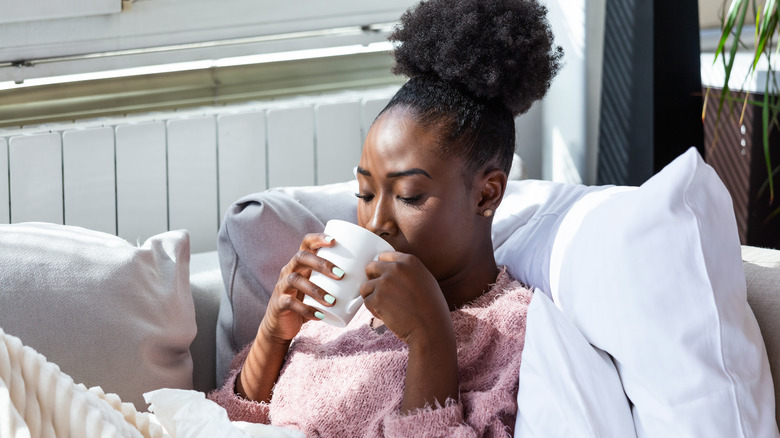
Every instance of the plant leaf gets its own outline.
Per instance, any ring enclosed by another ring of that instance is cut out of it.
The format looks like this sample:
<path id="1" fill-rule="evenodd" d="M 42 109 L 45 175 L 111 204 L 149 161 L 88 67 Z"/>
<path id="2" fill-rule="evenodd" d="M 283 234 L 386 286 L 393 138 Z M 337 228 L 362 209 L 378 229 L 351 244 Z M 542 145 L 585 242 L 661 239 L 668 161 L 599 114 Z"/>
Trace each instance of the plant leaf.
<path id="1" fill-rule="evenodd" d="M 769 87 L 769 81 L 771 74 L 767 74 L 766 85 L 762 108 L 762 137 L 764 154 L 768 175 L 768 181 L 770 193 L 770 204 L 774 203 L 774 188 L 771 164 L 769 137 L 769 123 L 770 115 L 769 98 L 770 94 L 768 89 Z"/>
<path id="2" fill-rule="evenodd" d="M 768 188 L 769 182 L 769 178 L 765 179 L 763 183 L 757 192 L 756 197 L 756 198 L 760 198 L 766 190 Z M 776 177 L 779 172 L 780 174 L 780 165 L 773 170 L 772 175 Z"/>
<path id="3" fill-rule="evenodd" d="M 725 25 L 723 30 L 722 41 L 725 45 L 725 40 L 729 37 L 730 31 L 734 24 L 734 20 L 730 17 L 736 16 L 737 11 L 739 16 L 736 22 L 737 28 L 734 37 L 735 42 L 730 49 L 728 60 L 724 54 L 723 58 L 725 74 L 724 85 L 719 101 L 716 119 L 716 125 L 720 119 L 724 102 L 725 95 L 728 94 L 729 86 L 728 86 L 738 47 L 738 44 L 744 23 L 744 19 L 747 11 L 748 4 L 748 0 L 735 0 L 732 4 L 732 8 L 729 12 L 730 25 Z M 721 45 L 718 50 L 722 49 Z"/>
<path id="4" fill-rule="evenodd" d="M 718 46 L 715 53 L 715 58 L 713 62 L 717 61 L 718 55 L 721 54 L 726 41 L 731 33 L 731 31 L 737 18 L 739 12 L 743 6 L 747 7 L 747 0 L 733 0 L 731 4 L 722 28 L 722 35 Z"/>
<path id="5" fill-rule="evenodd" d="M 768 0 L 765 5 L 765 6 L 763 15 L 759 26 L 759 19 L 757 15 L 756 27 L 758 36 L 752 68 L 754 71 L 760 58 L 764 52 L 764 48 L 768 42 L 771 43 L 771 39 L 777 26 L 777 16 L 775 12 L 777 3 L 777 0 Z"/>
<path id="6" fill-rule="evenodd" d="M 764 225 L 766 225 L 773 219 L 780 214 L 780 207 L 779 207 L 776 209 L 769 215 L 767 217 L 764 221 Z"/>

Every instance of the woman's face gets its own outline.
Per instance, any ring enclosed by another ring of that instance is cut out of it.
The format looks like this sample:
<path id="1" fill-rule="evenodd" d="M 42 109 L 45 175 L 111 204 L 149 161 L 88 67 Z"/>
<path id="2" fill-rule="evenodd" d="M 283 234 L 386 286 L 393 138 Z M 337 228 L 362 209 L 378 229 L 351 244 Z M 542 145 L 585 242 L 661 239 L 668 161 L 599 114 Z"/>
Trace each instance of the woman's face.
<path id="1" fill-rule="evenodd" d="M 463 160 L 457 157 L 442 157 L 433 128 L 423 129 L 406 109 L 395 107 L 378 118 L 369 131 L 358 168 L 359 198 L 357 213 L 359 225 L 382 237 L 398 251 L 416 255 L 439 282 L 453 277 L 470 266 L 479 239 L 485 237 L 477 234 L 478 208 L 479 193 L 477 189 L 467 190 L 463 177 Z"/>

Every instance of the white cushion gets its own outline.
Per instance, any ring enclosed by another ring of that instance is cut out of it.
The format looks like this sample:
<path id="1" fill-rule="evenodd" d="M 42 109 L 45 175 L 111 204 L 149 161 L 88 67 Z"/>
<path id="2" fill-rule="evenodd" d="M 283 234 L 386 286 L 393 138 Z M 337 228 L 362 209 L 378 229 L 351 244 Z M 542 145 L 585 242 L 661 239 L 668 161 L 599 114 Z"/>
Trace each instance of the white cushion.
<path id="1" fill-rule="evenodd" d="M 566 438 L 613 437 L 628 438 L 636 436 L 630 408 L 613 363 L 607 354 L 591 346 L 573 325 L 555 306 L 549 298 L 537 289 L 528 308 L 525 341 L 519 375 L 518 408 L 515 431 L 515 436 L 526 438 Z"/>
<path id="2" fill-rule="evenodd" d="M 493 247 L 497 263 L 507 267 L 510 274 L 515 278 L 528 286 L 538 288 L 550 296 L 549 278 L 549 262 L 553 241 L 561 221 L 570 207 L 586 194 L 603 190 L 608 186 L 592 186 L 576 185 L 535 180 L 509 181 L 502 201 L 495 213 L 492 230 Z"/>
<path id="3" fill-rule="evenodd" d="M 172 231 L 149 238 L 142 246 L 136 247 L 116 236 L 75 227 L 38 223 L 0 224 L 0 326 L 7 333 L 16 336 L 57 364 L 77 382 L 89 386 L 100 386 L 107 392 L 117 393 L 124 401 L 132 402 L 142 411 L 146 405 L 141 394 L 162 387 L 191 388 L 193 366 L 189 348 L 196 332 L 193 302 L 189 286 L 189 238 L 186 231 Z"/>
<path id="4" fill-rule="evenodd" d="M 569 210 L 560 225 L 551 251 L 550 284 L 554 300 L 590 343 L 613 356 L 626 393 L 633 404 L 633 414 L 638 437 L 778 437 L 775 420 L 773 387 L 764 344 L 756 321 L 746 301 L 746 285 L 731 198 L 712 168 L 705 164 L 693 148 L 638 188 L 616 187 L 584 196 Z"/>

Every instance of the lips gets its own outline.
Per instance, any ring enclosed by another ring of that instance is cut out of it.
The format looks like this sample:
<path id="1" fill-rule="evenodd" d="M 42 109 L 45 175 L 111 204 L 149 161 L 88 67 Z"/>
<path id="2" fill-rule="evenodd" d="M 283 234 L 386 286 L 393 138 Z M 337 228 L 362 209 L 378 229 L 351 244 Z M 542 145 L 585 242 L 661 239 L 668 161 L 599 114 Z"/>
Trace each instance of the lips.
<path id="1" fill-rule="evenodd" d="M 407 242 L 403 240 L 395 238 L 382 238 L 393 247 L 395 251 L 409 254 L 413 253 Z"/>

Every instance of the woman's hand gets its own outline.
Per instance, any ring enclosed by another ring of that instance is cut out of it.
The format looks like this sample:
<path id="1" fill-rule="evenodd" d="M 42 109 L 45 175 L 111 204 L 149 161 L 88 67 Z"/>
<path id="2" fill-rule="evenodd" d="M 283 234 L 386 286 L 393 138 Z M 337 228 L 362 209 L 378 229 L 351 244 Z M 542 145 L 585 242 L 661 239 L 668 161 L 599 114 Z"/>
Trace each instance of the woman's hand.
<path id="1" fill-rule="evenodd" d="M 369 264 L 366 269 L 368 281 L 361 286 L 360 293 L 364 299 L 366 307 L 375 316 L 383 321 L 387 327 L 408 345 L 432 336 L 437 337 L 443 332 L 452 331 L 452 326 L 448 306 L 437 281 L 419 259 L 412 255 L 399 252 L 386 252 L 379 255 L 378 260 Z"/>
<path id="2" fill-rule="evenodd" d="M 249 400 L 270 402 L 272 389 L 277 380 L 291 341 L 299 332 L 304 322 L 317 318 L 315 314 L 316 310 L 302 302 L 305 294 L 327 306 L 331 306 L 327 299 L 327 293 L 308 280 L 313 270 L 335 279 L 343 278 L 343 272 L 330 262 L 315 255 L 319 248 L 333 246 L 334 240 L 324 234 L 309 234 L 305 236 L 298 252 L 282 270 L 269 302 L 255 339 L 236 383 L 236 391 Z"/>
<path id="3" fill-rule="evenodd" d="M 324 234 L 318 233 L 305 236 L 298 252 L 282 270 L 268 304 L 265 315 L 260 326 L 258 335 L 262 334 L 274 340 L 283 342 L 292 340 L 300 330 L 303 323 L 309 320 L 318 319 L 316 315 L 317 310 L 303 303 L 304 296 L 308 295 L 325 306 L 332 306 L 333 299 L 325 291 L 309 281 L 312 271 L 316 271 L 334 279 L 339 279 L 343 277 L 343 271 L 327 260 L 316 256 L 316 252 L 319 248 L 333 246 L 333 239 Z"/>
<path id="4" fill-rule="evenodd" d="M 366 272 L 369 279 L 361 288 L 360 292 L 369 311 L 384 322 L 388 329 L 408 345 L 409 353 L 401 412 L 406 413 L 425 406 L 445 405 L 447 399 L 458 399 L 458 389 L 457 348 L 449 308 L 437 281 L 417 257 L 399 252 L 381 253 L 378 260 L 368 265 Z"/>

